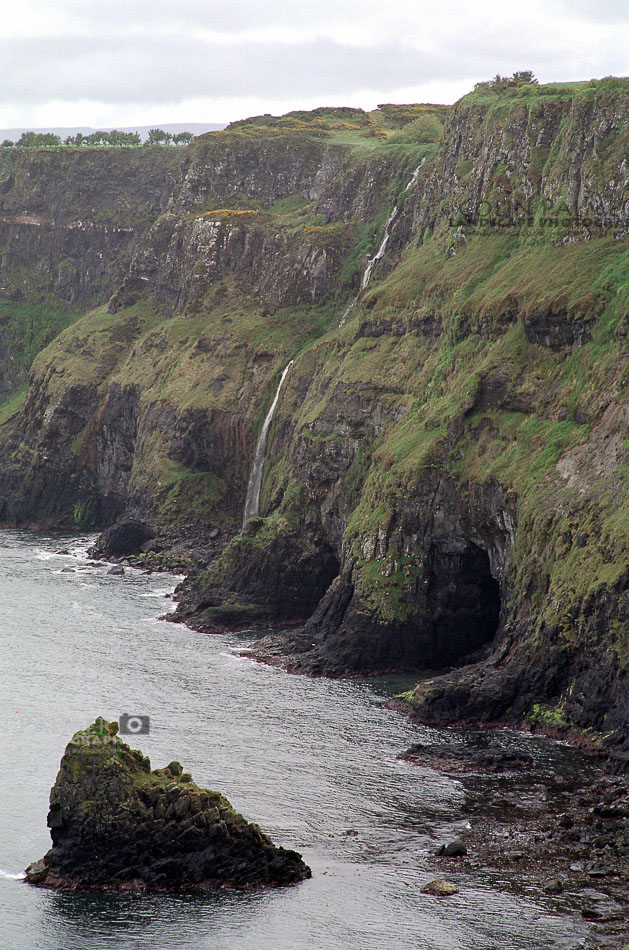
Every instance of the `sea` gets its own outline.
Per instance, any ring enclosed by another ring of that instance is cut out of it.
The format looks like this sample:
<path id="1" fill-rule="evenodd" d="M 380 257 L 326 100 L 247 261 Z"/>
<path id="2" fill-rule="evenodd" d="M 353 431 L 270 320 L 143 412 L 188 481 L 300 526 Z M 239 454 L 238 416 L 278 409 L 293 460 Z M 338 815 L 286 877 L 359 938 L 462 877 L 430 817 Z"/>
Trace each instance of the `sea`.
<path id="1" fill-rule="evenodd" d="M 430 859 L 437 845 L 471 831 L 460 780 L 399 758 L 416 741 L 452 741 L 453 731 L 421 727 L 390 707 L 389 699 L 412 684 L 408 677 L 332 680 L 293 676 L 242 655 L 256 634 L 206 635 L 168 621 L 178 577 L 126 568 L 123 576 L 108 575 L 108 564 L 91 562 L 86 552 L 93 539 L 3 529 L 0 533 L 0 942 L 1 950 L 156 950 L 254 950 L 413 948 L 420 950 L 547 950 L 585 946 L 586 925 L 577 914 L 557 914 L 551 899 L 510 886 L 508 865 L 502 875 L 465 874 L 454 865 L 447 877 L 459 885 L 459 893 L 444 899 L 422 894 L 423 885 L 438 876 Z M 46 822 L 49 795 L 68 739 L 99 716 L 117 720 L 122 716 L 140 717 L 147 732 L 128 737 L 131 745 L 149 755 L 154 768 L 177 758 L 198 784 L 221 791 L 248 819 L 258 822 L 277 844 L 298 850 L 312 869 L 312 879 L 288 888 L 244 891 L 222 890 L 202 895 L 54 892 L 24 882 L 22 871 L 51 845 Z M 555 754 L 551 743 L 515 732 L 506 739 L 543 757 Z"/>

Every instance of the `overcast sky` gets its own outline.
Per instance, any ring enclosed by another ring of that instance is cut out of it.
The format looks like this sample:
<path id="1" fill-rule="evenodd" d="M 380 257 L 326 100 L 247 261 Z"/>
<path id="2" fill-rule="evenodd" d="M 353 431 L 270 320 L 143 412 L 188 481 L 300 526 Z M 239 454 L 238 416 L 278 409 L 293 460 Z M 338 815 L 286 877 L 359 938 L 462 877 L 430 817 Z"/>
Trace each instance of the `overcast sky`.
<path id="1" fill-rule="evenodd" d="M 178 122 L 225 122 L 254 114 L 327 105 L 353 105 L 369 109 L 382 102 L 453 102 L 477 81 L 523 69 L 531 68 L 542 82 L 628 74 L 629 4 L 621 0 L 405 0 L 145 0 L 0 0 L 0 56 L 3 78 L 0 84 L 0 127 L 97 125 L 106 126 Z"/>

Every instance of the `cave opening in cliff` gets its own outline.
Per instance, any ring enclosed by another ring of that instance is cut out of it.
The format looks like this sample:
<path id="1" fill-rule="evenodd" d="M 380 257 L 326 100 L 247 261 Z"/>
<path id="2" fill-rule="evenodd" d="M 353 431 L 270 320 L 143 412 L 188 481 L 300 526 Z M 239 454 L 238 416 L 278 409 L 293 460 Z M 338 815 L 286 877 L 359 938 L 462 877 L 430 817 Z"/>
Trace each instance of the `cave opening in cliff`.
<path id="1" fill-rule="evenodd" d="M 429 585 L 429 602 L 432 618 L 434 656 L 440 666 L 447 666 L 459 663 L 479 649 L 492 641 L 498 628 L 501 605 L 500 585 L 491 573 L 488 553 L 473 543 L 469 543 L 463 550 L 449 551 L 433 550 L 431 575 Z"/>

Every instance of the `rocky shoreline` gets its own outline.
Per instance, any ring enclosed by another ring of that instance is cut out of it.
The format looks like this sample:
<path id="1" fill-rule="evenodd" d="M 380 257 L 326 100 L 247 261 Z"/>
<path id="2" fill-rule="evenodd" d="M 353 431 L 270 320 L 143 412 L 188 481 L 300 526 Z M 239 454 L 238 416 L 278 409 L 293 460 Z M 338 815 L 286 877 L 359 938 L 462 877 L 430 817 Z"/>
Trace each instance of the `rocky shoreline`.
<path id="1" fill-rule="evenodd" d="M 430 859 L 436 877 L 446 880 L 467 875 L 489 881 L 493 887 L 515 890 L 547 903 L 552 913 L 581 915 L 592 927 L 591 948 L 616 948 L 629 940 L 629 930 L 626 921 L 629 892 L 629 853 L 627 761 L 618 751 L 604 747 L 586 733 L 557 730 L 540 724 L 531 728 L 525 723 L 508 723 L 509 728 L 555 739 L 568 746 L 580 768 L 567 777 L 543 770 L 530 754 L 508 752 L 496 737 L 504 734 L 505 722 L 462 722 L 441 724 L 446 734 L 457 735 L 455 743 L 416 744 L 399 757 L 457 778 L 465 788 L 464 812 L 472 828 L 461 834 L 459 842 L 443 842 L 452 853 L 434 854 Z M 288 660 L 279 642 L 274 650 L 277 634 L 270 632 L 243 652 L 253 660 L 280 667 L 292 674 L 312 675 L 312 671 L 302 671 Z M 144 558 L 133 555 L 111 554 L 112 563 L 147 569 Z M 417 719 L 409 705 L 398 698 L 387 703 L 391 709 Z M 148 889 L 144 883 L 97 884 L 98 889 Z M 57 876 L 54 887 L 77 888 L 77 883 Z M 149 890 L 170 890 L 168 885 L 151 884 Z M 152 570 L 169 570 L 169 564 L 156 564 Z M 190 885 L 193 890 L 203 889 L 206 885 Z"/>
<path id="2" fill-rule="evenodd" d="M 462 875 L 481 879 L 494 887 L 524 894 L 544 903 L 553 914 L 578 914 L 592 924 L 588 947 L 622 948 L 629 940 L 629 789 L 625 777 L 611 773 L 604 763 L 568 748 L 562 768 L 560 745 L 553 749 L 561 760 L 540 758 L 539 750 L 513 749 L 505 740 L 504 732 L 450 729 L 438 741 L 415 744 L 399 757 L 420 767 L 430 767 L 458 780 L 466 791 L 461 815 L 468 820 L 458 839 L 443 843 L 429 860 L 437 876 L 457 880 Z"/>
<path id="3" fill-rule="evenodd" d="M 628 794 L 625 763 L 581 734 L 555 733 L 576 765 L 567 777 L 542 767 L 534 756 L 521 751 L 509 751 L 499 737 L 505 736 L 504 723 L 463 723 L 452 729 L 444 724 L 444 742 L 415 744 L 399 757 L 458 779 L 466 789 L 463 813 L 472 827 L 461 833 L 459 841 L 447 841 L 429 860 L 437 878 L 462 891 L 461 877 L 481 878 L 493 887 L 523 893 L 545 904 L 553 914 L 580 914 L 592 929 L 591 941 L 584 946 L 613 950 L 629 941 L 626 919 L 629 872 Z M 37 866 L 31 870 L 31 882 L 62 889 L 171 891 L 170 884 L 132 880 L 90 884 L 56 873 L 47 882 L 37 881 Z M 416 719 L 407 703 L 392 699 L 388 707 Z M 286 663 L 256 654 L 257 642 L 248 656 L 286 668 Z M 204 890 L 217 884 L 195 883 L 176 886 L 178 890 Z M 139 567 L 133 556 L 113 556 L 114 562 Z M 540 727 L 530 731 L 551 736 L 552 729 Z M 440 898 L 456 891 L 451 889 L 434 893 Z M 261 886 L 225 883 L 221 886 Z M 525 730 L 523 724 L 510 727 Z"/>
<path id="4" fill-rule="evenodd" d="M 309 628 L 299 621 L 268 620 L 262 623 L 205 621 L 202 612 L 188 611 L 190 595 L 187 579 L 195 574 L 196 565 L 217 556 L 217 551 L 227 542 L 217 535 L 209 540 L 201 535 L 191 534 L 184 538 L 179 535 L 155 534 L 144 524 L 127 520 L 117 523 L 103 532 L 88 552 L 92 558 L 107 561 L 115 566 L 129 566 L 149 573 L 158 572 L 182 573 L 185 579 L 175 590 L 172 598 L 178 606 L 175 612 L 164 615 L 169 622 L 182 623 L 199 633 L 212 634 L 253 631 L 260 636 L 241 653 L 251 659 L 281 669 L 290 674 L 331 678 L 361 678 L 366 675 L 377 676 L 403 672 L 397 665 L 370 670 L 368 674 L 360 670 L 354 672 L 317 669 L 308 658 L 302 663 L 301 655 L 307 655 L 314 645 Z M 629 754 L 623 747 L 603 741 L 603 737 L 591 729 L 587 730 L 541 721 L 534 723 L 518 717 L 480 720 L 471 716 L 444 717 L 442 721 L 436 713 L 425 719 L 404 696 L 390 701 L 389 705 L 417 721 L 445 727 L 454 726 L 474 730 L 508 727 L 541 735 L 564 742 L 602 762 L 608 762 L 610 769 L 623 773 L 629 772 Z M 436 676 L 447 685 L 449 678 L 481 661 L 488 648 L 466 656 L 454 670 L 417 671 L 419 687 Z M 148 540 L 139 541 L 142 531 L 147 534 Z"/>
<path id="5" fill-rule="evenodd" d="M 596 732 L 627 750 L 627 601 L 624 365 L 627 233 L 626 178 L 627 79 L 610 77 L 568 87 L 525 83 L 471 92 L 452 107 L 389 104 L 372 111 L 327 109 L 284 116 L 278 129 L 256 116 L 172 153 L 51 149 L 35 177 L 36 153 L 6 151 L 0 201 L 8 247 L 1 263 L 8 321 L 0 333 L 0 374 L 8 372 L 0 421 L 0 520 L 91 529 L 122 519 L 150 526 L 137 549 L 109 553 L 147 571 L 165 568 L 187 574 L 175 618 L 205 630 L 302 625 L 285 636 L 285 650 L 299 671 L 329 675 L 367 675 L 385 670 L 453 670 L 410 699 L 426 721 L 525 720 L 538 708 L 549 722 Z M 258 515 L 242 523 L 252 466 L 270 405 L 275 405 L 265 450 Z M 33 309 L 44 301 L 39 353 L 29 353 Z M 435 138 L 429 142 L 413 137 L 428 108 Z M 14 391 L 32 359 L 28 387 Z M 480 664 L 467 659 L 479 650 L 490 653 Z"/>

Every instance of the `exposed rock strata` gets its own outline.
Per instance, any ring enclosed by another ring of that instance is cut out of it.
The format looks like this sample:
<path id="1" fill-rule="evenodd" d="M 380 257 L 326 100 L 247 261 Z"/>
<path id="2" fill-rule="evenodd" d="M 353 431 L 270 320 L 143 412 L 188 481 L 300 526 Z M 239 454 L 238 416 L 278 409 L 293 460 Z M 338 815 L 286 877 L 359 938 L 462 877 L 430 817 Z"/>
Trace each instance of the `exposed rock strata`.
<path id="1" fill-rule="evenodd" d="M 374 117 L 355 111 L 252 120 L 196 142 L 185 154 L 178 179 L 141 240 L 108 306 L 79 319 L 36 359 L 25 405 L 1 427 L 0 510 L 4 519 L 102 525 L 122 516 L 147 522 L 160 536 L 162 564 L 173 540 L 201 537 L 195 571 L 183 588 L 177 617 L 208 631 L 227 626 L 301 624 L 257 649 L 268 658 L 304 672 L 334 674 L 466 666 L 423 683 L 407 698 L 420 716 L 433 719 L 546 717 L 560 728 L 593 727 L 615 748 L 626 741 L 627 661 L 625 469 L 623 372 L 627 337 L 626 81 L 472 94 L 438 116 L 446 123 L 440 143 L 396 139 L 384 106 Z M 281 372 L 294 359 L 270 429 L 259 518 L 240 534 L 242 510 L 256 436 Z M 338 324 L 394 205 L 398 208 L 387 252 L 341 328 Z M 410 171 L 424 159 L 417 182 L 405 193 Z M 28 213 L 45 213 L 35 200 Z"/>
<path id="2" fill-rule="evenodd" d="M 124 274 L 132 250 L 140 237 L 166 204 L 184 156 L 179 149 L 94 148 L 85 150 L 65 149 L 4 149 L 0 158 L 0 279 L 3 296 L 18 300 L 28 298 L 34 288 L 53 294 L 62 300 L 85 305 L 106 298 Z"/>

